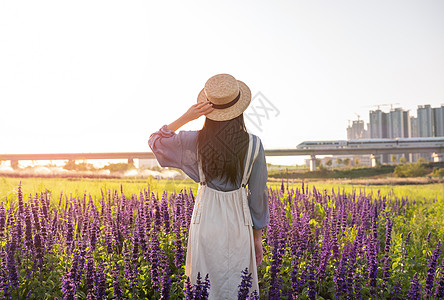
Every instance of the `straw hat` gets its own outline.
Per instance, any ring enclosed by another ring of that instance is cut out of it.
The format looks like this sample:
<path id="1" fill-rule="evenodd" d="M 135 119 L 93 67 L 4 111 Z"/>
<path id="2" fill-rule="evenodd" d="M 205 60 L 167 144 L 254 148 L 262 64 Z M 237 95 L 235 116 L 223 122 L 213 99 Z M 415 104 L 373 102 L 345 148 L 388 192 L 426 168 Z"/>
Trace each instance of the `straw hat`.
<path id="1" fill-rule="evenodd" d="M 214 110 L 210 113 L 206 114 L 206 117 L 212 120 L 219 121 L 231 120 L 243 113 L 249 105 L 251 101 L 251 92 L 247 85 L 243 82 L 235 79 L 232 75 L 226 74 L 218 74 L 208 79 L 204 87 L 200 92 L 197 99 L 197 102 L 209 101 L 213 103 Z"/>

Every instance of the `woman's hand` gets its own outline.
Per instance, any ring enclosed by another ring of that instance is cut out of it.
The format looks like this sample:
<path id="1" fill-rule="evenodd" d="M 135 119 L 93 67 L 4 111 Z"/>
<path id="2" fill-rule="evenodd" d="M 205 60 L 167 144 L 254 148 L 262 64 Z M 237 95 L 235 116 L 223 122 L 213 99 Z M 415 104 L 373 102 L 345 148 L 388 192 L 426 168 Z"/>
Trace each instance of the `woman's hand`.
<path id="1" fill-rule="evenodd" d="M 255 241 L 254 245 L 255 247 L 256 265 L 258 268 L 261 263 L 262 263 L 263 257 L 263 252 L 262 241 Z"/>
<path id="2" fill-rule="evenodd" d="M 191 106 L 185 114 L 185 116 L 186 120 L 191 121 L 196 119 L 213 111 L 214 109 L 211 102 L 209 101 L 204 101 L 195 104 Z"/>
<path id="3" fill-rule="evenodd" d="M 168 125 L 167 124 L 167 129 L 174 131 L 175 131 L 187 123 L 211 112 L 214 110 L 210 101 L 206 101 L 198 103 L 197 103 L 193 105 L 180 117 L 175 121 Z"/>
<path id="4" fill-rule="evenodd" d="M 262 263 L 263 257 L 262 237 L 262 229 L 256 230 L 257 229 L 253 229 L 254 243 L 255 250 L 256 262 L 257 267 Z"/>

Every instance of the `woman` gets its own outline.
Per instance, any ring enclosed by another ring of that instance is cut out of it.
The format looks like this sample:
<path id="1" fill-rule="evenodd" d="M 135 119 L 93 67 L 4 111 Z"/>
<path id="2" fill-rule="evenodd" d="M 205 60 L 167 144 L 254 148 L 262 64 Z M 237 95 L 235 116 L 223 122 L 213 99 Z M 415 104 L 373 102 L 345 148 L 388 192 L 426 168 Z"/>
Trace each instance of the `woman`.
<path id="1" fill-rule="evenodd" d="M 196 196 L 189 232 L 185 273 L 194 284 L 199 271 L 203 278 L 208 273 L 210 282 L 209 299 L 237 299 L 237 292 L 241 279 L 241 272 L 246 268 L 252 273 L 253 283 L 250 291 L 259 293 L 257 267 L 262 261 L 263 252 L 262 245 L 262 229 L 268 225 L 269 220 L 267 180 L 268 176 L 263 145 L 258 137 L 247 132 L 242 114 L 251 102 L 251 92 L 247 85 L 228 74 L 220 74 L 209 78 L 199 95 L 196 104 L 192 105 L 182 116 L 169 125 L 163 125 L 161 129 L 150 136 L 148 143 L 161 166 L 180 168 L 195 181 L 200 183 Z M 201 131 L 182 131 L 176 135 L 175 131 L 188 122 L 198 118 L 203 115 L 207 117 Z"/>

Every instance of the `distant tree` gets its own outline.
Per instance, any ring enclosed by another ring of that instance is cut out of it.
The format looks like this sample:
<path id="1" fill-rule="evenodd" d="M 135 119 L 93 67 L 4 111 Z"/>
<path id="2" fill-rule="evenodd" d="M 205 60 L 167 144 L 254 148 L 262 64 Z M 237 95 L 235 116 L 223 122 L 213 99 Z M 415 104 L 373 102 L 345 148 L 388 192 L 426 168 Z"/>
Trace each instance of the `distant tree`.
<path id="1" fill-rule="evenodd" d="M 358 166 L 359 164 L 360 166 L 360 159 L 358 158 L 354 158 L 354 165 Z"/>
<path id="2" fill-rule="evenodd" d="M 410 164 L 404 164 L 396 166 L 394 172 L 395 176 L 400 177 L 417 177 L 424 176 L 427 172 L 425 166 L 418 162 Z"/>
<path id="3" fill-rule="evenodd" d="M 420 157 L 417 161 L 419 164 L 423 164 L 427 162 L 427 161 L 424 157 Z"/>
<path id="4" fill-rule="evenodd" d="M 391 156 L 391 162 L 395 164 L 397 161 L 397 156 L 393 154 Z"/>
<path id="5" fill-rule="evenodd" d="M 332 159 L 327 159 L 326 163 L 325 164 L 330 167 L 332 164 Z"/>
<path id="6" fill-rule="evenodd" d="M 341 165 L 343 162 L 344 161 L 340 158 L 336 158 L 338 159 L 336 161 L 338 165 Z"/>
<path id="7" fill-rule="evenodd" d="M 351 161 L 350 158 L 345 158 L 344 160 L 344 164 L 347 166 L 349 166 Z"/>
<path id="8" fill-rule="evenodd" d="M 326 169 L 322 163 L 320 163 L 318 167 L 318 171 L 323 172 L 323 173 L 327 171 L 327 167 Z"/>
<path id="9" fill-rule="evenodd" d="M 402 156 L 399 160 L 399 162 L 403 164 L 407 162 L 407 160 L 405 156 Z"/>
<path id="10" fill-rule="evenodd" d="M 85 161 L 77 163 L 75 160 L 69 160 L 65 165 L 63 168 L 67 170 L 80 171 L 91 171 L 96 170 L 92 163 L 91 165 Z"/>
<path id="11" fill-rule="evenodd" d="M 444 177 L 444 168 L 439 168 L 435 167 L 432 172 L 431 175 L 431 176 L 436 177 Z"/>
<path id="12" fill-rule="evenodd" d="M 132 163 L 111 163 L 103 167 L 104 170 L 108 170 L 112 173 L 123 173 L 132 169 L 136 169 L 135 168 L 133 161 Z"/>

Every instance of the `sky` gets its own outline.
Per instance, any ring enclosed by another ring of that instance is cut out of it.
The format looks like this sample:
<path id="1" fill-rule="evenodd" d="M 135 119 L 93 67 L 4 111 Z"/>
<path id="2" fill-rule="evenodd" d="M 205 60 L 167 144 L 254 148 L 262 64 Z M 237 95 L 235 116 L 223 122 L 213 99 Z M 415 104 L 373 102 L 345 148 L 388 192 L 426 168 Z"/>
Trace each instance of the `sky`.
<path id="1" fill-rule="evenodd" d="M 400 103 L 392 106 L 407 109 L 416 117 L 416 106 L 427 104 L 437 107 L 444 103 L 444 0 L 347 1 L 108 1 L 0 1 L 0 153 L 113 152 L 151 151 L 147 143 L 149 135 L 180 117 L 196 100 L 207 79 L 216 74 L 227 73 L 249 85 L 253 96 L 250 106 L 244 113 L 247 130 L 260 137 L 265 149 L 290 148 L 306 140 L 346 139 L 348 120 L 362 119 L 368 122 L 369 111 L 382 104 Z M 301 157 L 267 157 L 267 162 L 290 164 L 301 162 Z M 183 126 L 180 130 L 200 130 L 205 122 L 202 117 Z M 389 112 L 390 104 L 380 108 Z"/>

